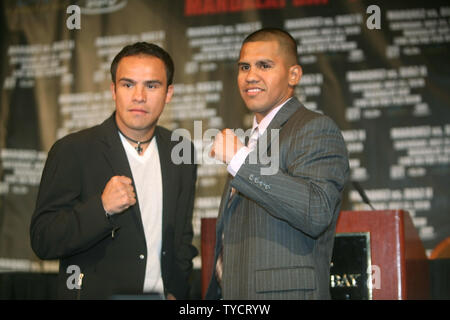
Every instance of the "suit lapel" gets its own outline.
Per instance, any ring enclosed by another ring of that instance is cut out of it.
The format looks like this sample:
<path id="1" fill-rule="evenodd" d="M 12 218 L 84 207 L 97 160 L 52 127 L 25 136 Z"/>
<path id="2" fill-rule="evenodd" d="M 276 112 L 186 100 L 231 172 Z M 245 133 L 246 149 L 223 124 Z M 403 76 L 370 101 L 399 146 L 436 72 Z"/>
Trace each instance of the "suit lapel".
<path id="1" fill-rule="evenodd" d="M 158 150 L 160 162 L 162 183 L 162 193 L 163 215 L 162 220 L 163 240 L 167 233 L 167 229 L 169 225 L 169 221 L 172 221 L 174 212 L 174 204 L 175 206 L 174 198 L 172 196 L 175 184 L 174 175 L 176 168 L 174 164 L 171 159 L 171 151 L 170 147 L 171 143 L 166 136 L 163 135 L 161 130 L 158 126 L 155 129 L 155 137 L 157 141 Z"/>
<path id="2" fill-rule="evenodd" d="M 232 195 L 232 189 L 231 184 L 233 177 L 229 174 L 226 184 L 225 182 L 224 192 L 223 192 L 219 208 L 219 214 L 217 219 L 216 228 L 216 235 L 217 239 L 221 239 L 224 227 L 227 223 L 233 212 L 235 207 L 238 203 L 240 201 L 241 197 L 238 191 Z"/>
<path id="3" fill-rule="evenodd" d="M 224 221 L 226 219 L 227 213 L 228 210 L 230 205 L 231 199 L 230 200 L 232 186 L 231 188 L 232 175 L 228 175 L 227 181 L 226 181 L 219 208 L 219 212 L 216 224 L 216 233 L 217 239 L 221 239 L 223 231 Z"/>
<path id="4" fill-rule="evenodd" d="M 106 159 L 112 170 L 114 175 L 123 175 L 131 178 L 132 176 L 131 170 L 128 161 L 126 154 L 119 136 L 117 127 L 114 119 L 115 113 L 102 124 L 103 132 L 101 139 L 104 147 L 102 151 Z"/>
<path id="5" fill-rule="evenodd" d="M 280 109 L 270 123 L 263 134 L 258 140 L 261 141 L 267 141 L 267 146 L 266 150 L 269 150 L 271 144 L 272 144 L 273 140 L 279 138 L 279 134 L 272 134 L 272 130 L 281 129 L 283 126 L 289 119 L 293 114 L 301 108 L 305 108 L 301 104 L 296 97 L 292 97 L 288 102 L 286 102 L 284 106 L 280 108 Z"/>

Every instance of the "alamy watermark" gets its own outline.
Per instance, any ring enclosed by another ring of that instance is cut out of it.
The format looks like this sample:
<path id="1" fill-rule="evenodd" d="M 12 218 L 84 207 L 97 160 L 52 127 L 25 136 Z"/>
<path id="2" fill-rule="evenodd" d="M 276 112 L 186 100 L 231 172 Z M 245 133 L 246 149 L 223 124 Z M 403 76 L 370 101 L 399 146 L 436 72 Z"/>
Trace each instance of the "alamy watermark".
<path id="1" fill-rule="evenodd" d="M 222 162 L 211 157 L 210 154 L 214 139 L 221 130 L 214 128 L 209 128 L 203 132 L 202 121 L 194 121 L 194 135 L 192 136 L 189 130 L 182 128 L 174 129 L 170 140 L 178 142 L 172 150 L 171 155 L 171 159 L 174 164 L 189 164 L 191 163 L 207 165 L 222 164 Z M 279 168 L 279 129 L 270 129 L 270 132 L 265 133 L 259 137 L 256 147 L 249 154 L 246 163 L 251 164 L 256 164 L 261 165 L 260 171 L 261 175 L 273 175 L 277 173 Z M 240 141 L 245 145 L 245 140 L 251 136 L 251 129 L 246 130 L 240 129 L 231 129 Z M 195 157 L 192 153 L 190 141 L 194 142 L 195 152 Z"/>
<path id="2" fill-rule="evenodd" d="M 69 30 L 73 30 L 75 29 L 80 30 L 81 28 L 81 8 L 77 5 L 71 5 L 67 7 L 66 12 L 68 14 L 70 14 L 66 20 L 66 25 Z"/>
<path id="3" fill-rule="evenodd" d="M 69 265 L 66 270 L 66 273 L 71 275 L 67 277 L 66 284 L 66 285 L 69 290 L 73 290 L 75 289 L 80 290 L 82 285 L 82 280 L 84 275 L 81 271 L 80 267 L 77 265 Z"/>
<path id="4" fill-rule="evenodd" d="M 371 30 L 375 29 L 380 30 L 381 28 L 381 10 L 379 6 L 375 5 L 371 5 L 367 7 L 366 13 L 371 15 L 366 19 L 366 24 L 367 28 Z"/>

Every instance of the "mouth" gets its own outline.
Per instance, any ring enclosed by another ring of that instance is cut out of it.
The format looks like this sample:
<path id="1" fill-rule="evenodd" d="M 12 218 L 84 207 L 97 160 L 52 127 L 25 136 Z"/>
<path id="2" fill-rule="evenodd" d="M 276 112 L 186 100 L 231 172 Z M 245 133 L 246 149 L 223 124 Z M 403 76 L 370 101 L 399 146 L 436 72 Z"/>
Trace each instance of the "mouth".
<path id="1" fill-rule="evenodd" d="M 137 114 L 147 114 L 148 112 L 146 110 L 137 108 L 133 108 L 129 109 L 129 112 Z"/>
<path id="2" fill-rule="evenodd" d="M 253 88 L 248 88 L 244 90 L 245 93 L 250 96 L 255 96 L 264 91 L 263 89 L 255 87 L 256 88 L 251 87 Z"/>

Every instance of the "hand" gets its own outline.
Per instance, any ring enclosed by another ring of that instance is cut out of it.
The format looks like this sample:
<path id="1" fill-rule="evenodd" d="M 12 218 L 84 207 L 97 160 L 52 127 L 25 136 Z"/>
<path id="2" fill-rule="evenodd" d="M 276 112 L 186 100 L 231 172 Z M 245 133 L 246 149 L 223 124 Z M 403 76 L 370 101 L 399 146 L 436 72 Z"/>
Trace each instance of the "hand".
<path id="1" fill-rule="evenodd" d="M 136 195 L 133 188 L 131 179 L 125 176 L 115 176 L 110 179 L 106 185 L 101 197 L 104 210 L 110 214 L 114 214 L 119 213 L 125 210 L 136 203 Z"/>
<path id="2" fill-rule="evenodd" d="M 168 293 L 166 299 L 169 300 L 177 300 L 175 296 L 170 293 Z"/>
<path id="3" fill-rule="evenodd" d="M 231 129 L 225 129 L 217 134 L 214 141 L 210 152 L 210 156 L 214 158 L 227 164 L 229 164 L 231 160 L 238 151 L 244 146 L 238 138 Z"/>

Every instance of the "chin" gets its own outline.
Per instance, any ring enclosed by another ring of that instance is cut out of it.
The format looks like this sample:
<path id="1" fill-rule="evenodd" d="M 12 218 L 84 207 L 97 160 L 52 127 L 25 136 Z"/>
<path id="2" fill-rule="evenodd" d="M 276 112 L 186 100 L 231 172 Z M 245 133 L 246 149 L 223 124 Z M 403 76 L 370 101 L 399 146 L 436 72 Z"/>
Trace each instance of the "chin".
<path id="1" fill-rule="evenodd" d="M 153 122 L 145 121 L 147 122 L 137 121 L 130 121 L 126 123 L 127 127 L 128 127 L 133 130 L 143 131 L 144 130 L 149 130 L 157 123 L 152 121 Z"/>
<path id="2" fill-rule="evenodd" d="M 251 104 L 252 103 L 248 104 L 247 103 L 247 107 L 251 112 L 258 113 L 264 113 L 271 109 L 269 105 L 269 107 L 264 105 L 263 106 L 259 105 Z"/>

